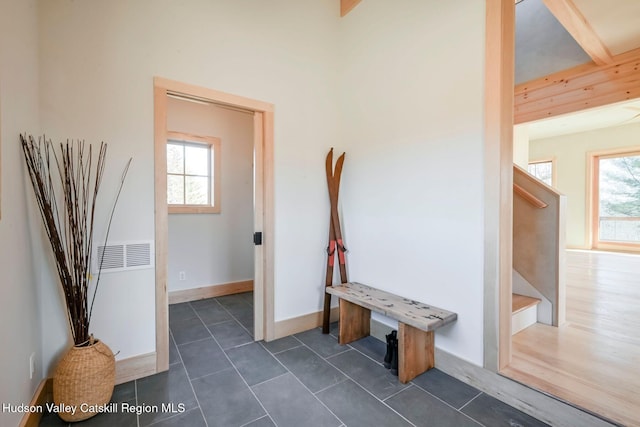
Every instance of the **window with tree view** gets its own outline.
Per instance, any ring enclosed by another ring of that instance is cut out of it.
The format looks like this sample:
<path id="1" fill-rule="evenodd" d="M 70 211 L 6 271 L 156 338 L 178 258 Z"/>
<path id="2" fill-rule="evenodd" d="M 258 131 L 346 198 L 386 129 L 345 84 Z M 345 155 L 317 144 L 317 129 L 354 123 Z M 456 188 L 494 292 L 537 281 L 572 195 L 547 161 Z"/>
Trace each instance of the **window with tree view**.
<path id="1" fill-rule="evenodd" d="M 636 152 L 607 156 L 601 156 L 597 158 L 598 184 L 598 236 L 600 242 L 616 242 L 630 244 L 640 244 L 640 152 Z"/>
<path id="2" fill-rule="evenodd" d="M 171 137 L 173 133 L 170 133 L 170 137 L 167 142 L 167 201 L 170 213 L 215 213 L 220 212 L 219 181 L 219 168 L 218 164 L 219 150 L 219 139 L 211 137 L 196 137 L 180 138 L 178 134 L 176 138 Z"/>
<path id="3" fill-rule="evenodd" d="M 532 162 L 528 164 L 528 172 L 532 175 L 551 187 L 553 184 L 553 161 L 549 160 L 547 161 Z"/>

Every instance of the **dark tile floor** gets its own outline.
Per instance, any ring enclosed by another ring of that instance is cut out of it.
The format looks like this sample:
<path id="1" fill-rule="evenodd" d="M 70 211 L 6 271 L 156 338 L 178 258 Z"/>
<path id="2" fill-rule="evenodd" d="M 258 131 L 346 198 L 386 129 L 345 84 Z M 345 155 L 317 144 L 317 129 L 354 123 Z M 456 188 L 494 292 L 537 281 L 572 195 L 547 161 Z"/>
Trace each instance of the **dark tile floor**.
<path id="1" fill-rule="evenodd" d="M 404 386 L 381 364 L 385 351 L 385 344 L 371 336 L 347 346 L 337 344 L 335 324 L 330 335 L 323 335 L 316 329 L 267 343 L 252 341 L 252 294 L 247 293 L 170 306 L 170 371 L 117 386 L 112 400 L 118 403 L 119 412 L 111 414 L 101 414 L 73 426 L 225 426 L 294 426 L 350 426 L 453 426 L 544 426 L 541 422 L 433 368 Z M 45 414 L 40 426 L 57 426 L 66 425 L 54 414 Z M 140 413 L 122 411 L 126 405 Z"/>

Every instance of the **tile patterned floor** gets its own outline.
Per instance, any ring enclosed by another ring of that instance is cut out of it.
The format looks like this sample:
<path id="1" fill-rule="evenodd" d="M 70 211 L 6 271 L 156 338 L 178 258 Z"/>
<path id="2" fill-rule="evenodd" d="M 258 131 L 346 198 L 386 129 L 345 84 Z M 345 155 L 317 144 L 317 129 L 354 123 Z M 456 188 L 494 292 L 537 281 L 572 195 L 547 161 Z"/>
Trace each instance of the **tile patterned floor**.
<path id="1" fill-rule="evenodd" d="M 330 335 L 324 335 L 316 329 L 267 343 L 252 341 L 252 294 L 247 293 L 170 306 L 170 371 L 117 386 L 112 400 L 121 408 L 124 403 L 135 409 L 159 407 L 158 411 L 140 413 L 120 411 L 112 414 L 101 414 L 73 426 L 155 426 L 159 427 L 234 426 L 350 427 L 365 426 L 453 426 L 545 426 L 541 422 L 435 369 L 429 371 L 403 386 L 381 363 L 385 352 L 385 344 L 370 336 L 347 346 L 339 346 L 335 324 Z M 40 426 L 67 426 L 54 414 L 45 414 Z M 174 403 L 175 412 L 161 406 Z"/>

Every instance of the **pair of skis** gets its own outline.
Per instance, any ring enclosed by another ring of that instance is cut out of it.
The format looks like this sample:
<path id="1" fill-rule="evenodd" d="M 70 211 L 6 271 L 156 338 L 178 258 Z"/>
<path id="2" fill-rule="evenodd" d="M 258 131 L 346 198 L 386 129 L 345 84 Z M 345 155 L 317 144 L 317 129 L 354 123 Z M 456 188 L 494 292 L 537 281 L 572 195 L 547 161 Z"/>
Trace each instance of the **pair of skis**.
<path id="1" fill-rule="evenodd" d="M 336 254 L 338 259 L 341 283 L 348 283 L 346 268 L 345 248 L 343 242 L 338 211 L 338 200 L 340 181 L 345 156 L 345 152 L 338 158 L 334 170 L 333 163 L 333 147 L 327 155 L 325 164 L 326 168 L 326 173 L 331 210 L 329 237 L 329 242 L 327 250 L 328 255 L 325 287 L 332 287 L 335 261 Z M 322 334 L 329 334 L 330 325 L 330 315 L 331 295 L 325 291 L 324 301 L 323 320 Z"/>

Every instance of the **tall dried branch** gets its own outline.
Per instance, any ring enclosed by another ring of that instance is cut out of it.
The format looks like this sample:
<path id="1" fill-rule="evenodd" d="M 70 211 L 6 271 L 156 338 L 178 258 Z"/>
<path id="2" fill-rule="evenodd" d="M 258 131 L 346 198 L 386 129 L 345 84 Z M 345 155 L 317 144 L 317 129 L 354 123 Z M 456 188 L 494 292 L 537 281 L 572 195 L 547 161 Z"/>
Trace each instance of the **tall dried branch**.
<path id="1" fill-rule="evenodd" d="M 93 295 L 89 295 L 91 257 L 93 246 L 93 232 L 95 223 L 96 203 L 105 168 L 106 152 L 107 147 L 105 143 L 101 143 L 98 153 L 94 154 L 90 143 L 87 150 L 84 141 L 69 141 L 65 144 L 60 144 L 59 154 L 54 148 L 52 142 L 43 139 L 36 142 L 32 136 L 20 135 L 25 161 L 45 230 L 53 252 L 57 270 L 65 300 L 68 320 L 75 345 L 82 345 L 89 342 L 90 336 L 89 328 L 93 303 L 98 287 L 100 273 L 93 291 Z M 117 203 L 131 159 L 128 162 L 109 219 L 106 241 Z"/>

